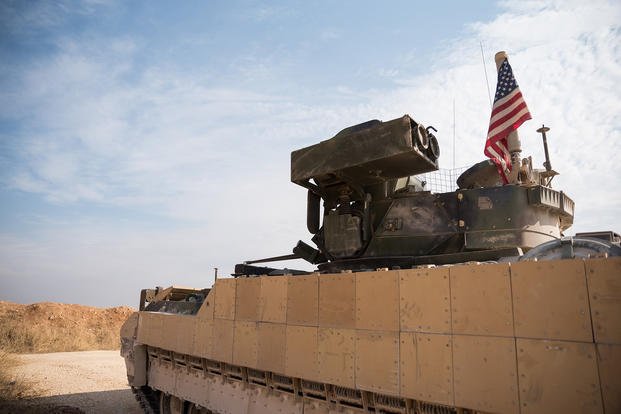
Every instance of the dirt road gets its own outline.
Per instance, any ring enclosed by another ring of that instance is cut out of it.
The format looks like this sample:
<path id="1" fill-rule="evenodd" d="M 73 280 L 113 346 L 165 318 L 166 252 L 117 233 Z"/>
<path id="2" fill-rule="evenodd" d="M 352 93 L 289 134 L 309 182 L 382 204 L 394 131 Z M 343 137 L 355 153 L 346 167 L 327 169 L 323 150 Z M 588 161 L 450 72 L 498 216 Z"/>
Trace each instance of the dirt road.
<path id="1" fill-rule="evenodd" d="M 17 368 L 16 374 L 27 380 L 33 381 L 41 392 L 40 396 L 31 402 L 45 406 L 58 405 L 78 408 L 85 413 L 117 413 L 138 414 L 142 412 L 131 391 L 127 384 L 124 361 L 120 356 L 118 351 L 85 351 L 81 352 L 71 352 L 19 355 L 22 365 Z M 68 409 L 62 412 L 72 412 Z"/>

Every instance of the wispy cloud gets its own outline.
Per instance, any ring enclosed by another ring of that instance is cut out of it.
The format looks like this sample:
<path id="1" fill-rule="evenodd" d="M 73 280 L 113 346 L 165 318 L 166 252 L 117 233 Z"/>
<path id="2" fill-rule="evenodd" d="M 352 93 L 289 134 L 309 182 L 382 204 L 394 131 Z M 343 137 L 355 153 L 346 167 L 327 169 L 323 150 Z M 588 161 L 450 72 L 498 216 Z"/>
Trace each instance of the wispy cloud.
<path id="1" fill-rule="evenodd" d="M 114 39 L 105 45 L 88 39 L 60 41 L 60 51 L 47 62 L 26 70 L 17 86 L 2 99 L 15 119 L 28 119 L 30 128 L 21 132 L 22 160 L 5 180 L 15 188 L 40 192 L 55 202 L 85 200 L 117 204 L 129 203 L 150 204 L 164 214 L 178 214 L 177 199 L 200 200 L 211 196 L 214 190 L 205 185 L 217 176 L 237 185 L 247 177 L 235 165 L 252 165 L 254 160 L 283 162 L 287 157 L 273 152 L 275 148 L 285 154 L 299 144 L 325 138 L 348 124 L 380 116 L 388 119 L 410 111 L 417 119 L 440 127 L 444 153 L 450 158 L 453 99 L 457 108 L 458 165 L 479 161 L 489 112 L 484 77 L 477 53 L 478 39 L 485 39 L 486 49 L 495 50 L 504 44 L 536 120 L 523 128 L 525 152 L 540 153 L 539 138 L 531 131 L 542 121 L 552 126 L 552 154 L 558 164 L 570 167 L 562 172 L 575 184 L 577 175 L 596 174 L 593 170 L 576 173 L 571 167 L 577 162 L 587 163 L 583 146 L 554 145 L 555 139 L 579 143 L 588 135 L 591 142 L 618 149 L 619 126 L 614 123 L 619 79 L 619 48 L 618 7 L 605 3 L 588 9 L 581 5 L 561 9 L 554 4 L 543 8 L 538 2 L 531 7 L 507 5 L 507 11 L 492 22 L 473 24 L 471 38 L 455 40 L 454 45 L 471 45 L 440 51 L 434 72 L 408 80 L 396 80 L 401 86 L 388 91 L 369 91 L 354 105 L 331 98 L 328 105 L 309 107 L 292 95 L 274 96 L 238 89 L 221 89 L 209 79 L 188 79 L 177 75 L 172 68 L 153 67 L 136 74 L 133 61 L 137 46 L 130 38 Z M 598 160 L 596 165 L 615 171 L 619 168 L 610 160 Z M 181 214 L 197 218 L 204 214 L 202 210 L 193 213 L 184 207 Z M 399 70 L 386 68 L 381 74 L 394 78 Z M 571 102 L 571 105 L 555 106 L 555 102 Z M 192 185 L 201 177 L 204 186 Z M 488 62 L 488 69 L 493 72 L 493 62 Z M 285 173 L 286 165 L 277 169 Z"/>
<path id="2" fill-rule="evenodd" d="M 243 16 L 251 20 L 258 22 L 263 22 L 281 18 L 284 18 L 295 14 L 294 9 L 288 7 L 263 4 L 259 4 L 259 5 L 255 7 L 251 7 L 245 10 Z"/>
<path id="3" fill-rule="evenodd" d="M 341 38 L 342 34 L 341 30 L 332 28 L 327 28 L 320 31 L 320 39 L 323 41 L 332 41 Z"/>
<path id="4" fill-rule="evenodd" d="M 43 29 L 47 29 L 57 27 L 65 23 L 67 18 L 71 16 L 92 16 L 103 8 L 107 9 L 114 6 L 118 3 L 116 0 L 60 0 L 52 2 L 43 0 L 37 0 L 28 2 L 14 1 L 4 1 L 0 3 L 0 32 L 7 32 L 15 34 L 31 34 L 36 33 Z"/>

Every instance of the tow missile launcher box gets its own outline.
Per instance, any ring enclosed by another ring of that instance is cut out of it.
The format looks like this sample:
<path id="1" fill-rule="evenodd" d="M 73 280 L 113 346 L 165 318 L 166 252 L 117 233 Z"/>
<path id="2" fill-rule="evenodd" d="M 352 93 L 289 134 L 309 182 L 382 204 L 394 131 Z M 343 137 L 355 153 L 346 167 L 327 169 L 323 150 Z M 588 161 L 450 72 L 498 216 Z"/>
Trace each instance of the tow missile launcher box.
<path id="1" fill-rule="evenodd" d="M 293 151 L 291 155 L 291 180 L 295 183 L 304 186 L 312 179 L 324 185 L 341 180 L 355 182 L 361 186 L 385 181 L 389 179 L 409 176 L 437 170 L 438 166 L 439 147 L 436 138 L 422 125 L 413 120 L 409 115 L 399 118 L 385 122 L 374 120 L 344 129 L 332 138 L 311 146 Z"/>

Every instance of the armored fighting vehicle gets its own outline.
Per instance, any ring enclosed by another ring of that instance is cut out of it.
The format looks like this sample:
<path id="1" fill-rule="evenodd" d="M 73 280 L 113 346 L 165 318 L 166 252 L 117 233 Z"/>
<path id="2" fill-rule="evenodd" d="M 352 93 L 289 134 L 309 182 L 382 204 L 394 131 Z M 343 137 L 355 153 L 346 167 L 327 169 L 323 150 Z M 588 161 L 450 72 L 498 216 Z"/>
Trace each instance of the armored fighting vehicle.
<path id="1" fill-rule="evenodd" d="M 308 189 L 307 223 L 315 248 L 299 241 L 291 254 L 237 264 L 233 278 L 217 278 L 212 288 L 194 289 L 175 287 L 142 290 L 139 309 L 121 328 L 121 354 L 125 359 L 129 383 L 146 413 L 298 413 L 621 413 L 621 256 L 618 233 L 600 232 L 564 237 L 563 232 L 573 224 L 574 204 L 569 196 L 550 187 L 556 173 L 547 158 L 544 170 L 532 169 L 532 158 L 519 159 L 519 146 L 513 145 L 514 172 L 508 185 L 500 184 L 495 164 L 484 160 L 460 174 L 453 191 L 430 191 L 430 174 L 437 170 L 440 151 L 434 131 L 407 115 L 390 121 L 375 120 L 344 129 L 330 139 L 291 153 L 291 181 Z M 314 272 L 256 266 L 261 262 L 280 261 L 299 257 L 317 266 Z"/>

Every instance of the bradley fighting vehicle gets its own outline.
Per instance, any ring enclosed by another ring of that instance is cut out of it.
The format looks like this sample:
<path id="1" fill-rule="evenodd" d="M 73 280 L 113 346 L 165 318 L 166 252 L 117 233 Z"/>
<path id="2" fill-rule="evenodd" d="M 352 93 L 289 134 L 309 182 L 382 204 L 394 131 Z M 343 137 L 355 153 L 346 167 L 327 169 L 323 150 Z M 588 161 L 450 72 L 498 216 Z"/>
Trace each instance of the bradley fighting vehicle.
<path id="1" fill-rule="evenodd" d="M 308 228 L 316 248 L 299 241 L 292 254 L 236 265 L 234 278 L 217 278 L 212 288 L 194 289 L 175 287 L 142 290 L 139 310 L 122 326 L 121 339 L 129 383 L 146 413 L 497 413 L 621 413 L 621 257 L 618 234 L 609 231 L 564 238 L 563 233 L 573 222 L 574 202 L 563 192 L 550 187 L 555 173 L 547 158 L 544 170 L 533 169 L 530 158 L 519 159 L 519 141 L 511 143 L 513 167 L 510 185 L 500 185 L 495 165 L 487 161 L 475 165 L 459 176 L 456 191 L 428 192 L 428 173 L 438 169 L 439 146 L 433 131 L 407 115 L 387 122 L 375 120 L 345 129 L 330 139 L 291 153 L 291 181 L 308 189 Z M 256 266 L 256 262 L 302 258 L 318 266 L 315 273 Z"/>

